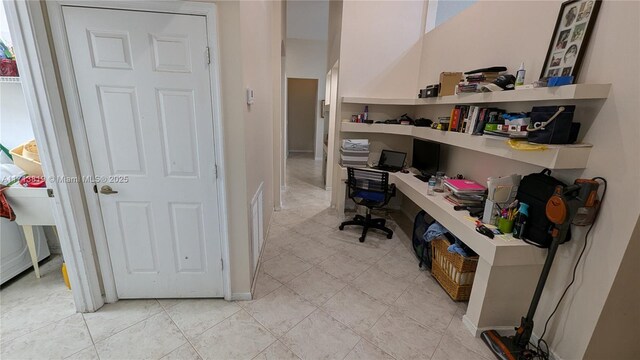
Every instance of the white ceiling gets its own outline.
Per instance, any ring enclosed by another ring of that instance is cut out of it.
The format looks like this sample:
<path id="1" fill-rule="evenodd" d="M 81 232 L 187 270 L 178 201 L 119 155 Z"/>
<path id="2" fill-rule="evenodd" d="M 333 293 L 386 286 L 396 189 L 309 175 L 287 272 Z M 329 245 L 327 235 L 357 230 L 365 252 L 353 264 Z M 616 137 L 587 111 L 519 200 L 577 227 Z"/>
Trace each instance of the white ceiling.
<path id="1" fill-rule="evenodd" d="M 328 37 L 328 24 L 329 0 L 287 0 L 287 37 L 291 38 L 317 40 L 322 40 L 326 41 Z"/>

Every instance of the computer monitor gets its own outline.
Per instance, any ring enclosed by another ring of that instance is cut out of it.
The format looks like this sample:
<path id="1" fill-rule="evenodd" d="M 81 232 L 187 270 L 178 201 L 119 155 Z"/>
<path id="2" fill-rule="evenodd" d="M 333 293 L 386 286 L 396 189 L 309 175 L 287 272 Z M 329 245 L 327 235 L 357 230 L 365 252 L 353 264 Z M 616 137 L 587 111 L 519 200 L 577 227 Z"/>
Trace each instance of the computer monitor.
<path id="1" fill-rule="evenodd" d="M 412 167 L 413 167 L 420 171 L 423 176 L 428 176 L 435 175 L 439 169 L 440 149 L 440 144 L 416 139 L 413 139 L 413 148 Z"/>

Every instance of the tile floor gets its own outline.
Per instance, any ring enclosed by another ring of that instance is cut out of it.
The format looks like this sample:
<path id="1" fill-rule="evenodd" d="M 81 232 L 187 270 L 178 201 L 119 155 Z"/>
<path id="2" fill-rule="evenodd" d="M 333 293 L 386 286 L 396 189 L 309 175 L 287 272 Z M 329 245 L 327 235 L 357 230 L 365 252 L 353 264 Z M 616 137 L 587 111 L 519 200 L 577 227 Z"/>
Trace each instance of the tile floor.
<path id="1" fill-rule="evenodd" d="M 39 281 L 30 273 L 0 290 L 0 357 L 4 359 L 280 359 L 492 359 L 491 355 L 480 340 L 471 336 L 460 320 L 467 304 L 452 302 L 427 272 L 419 270 L 407 237 L 392 220 L 389 225 L 397 230 L 393 240 L 373 233 L 361 245 L 357 229 L 337 230 L 338 218 L 329 207 L 329 194 L 322 189 L 320 162 L 304 156 L 291 156 L 288 162 L 288 184 L 282 211 L 274 213 L 267 239 L 252 301 L 232 302 L 211 299 L 193 300 L 125 300 L 106 305 L 96 313 L 75 314 L 71 292 L 64 287 L 59 271 L 60 259 L 56 257 L 41 267 L 44 275 Z"/>

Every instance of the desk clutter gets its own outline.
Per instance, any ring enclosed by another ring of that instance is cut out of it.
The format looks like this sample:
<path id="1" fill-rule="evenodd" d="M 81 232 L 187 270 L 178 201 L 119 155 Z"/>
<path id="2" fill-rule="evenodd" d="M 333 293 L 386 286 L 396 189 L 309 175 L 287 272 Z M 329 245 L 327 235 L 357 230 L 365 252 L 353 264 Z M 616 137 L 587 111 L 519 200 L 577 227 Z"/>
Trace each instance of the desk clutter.
<path id="1" fill-rule="evenodd" d="M 424 118 L 414 119 L 404 113 L 398 119 L 373 120 L 368 117 L 368 106 L 365 106 L 365 112 L 360 115 L 352 115 L 351 121 L 356 123 L 404 125 L 409 125 L 419 127 L 430 127 L 436 130 L 463 133 L 478 136 L 482 135 L 502 140 L 510 140 L 511 147 L 518 150 L 541 150 L 545 148 L 525 147 L 512 143 L 515 141 L 519 141 L 537 144 L 572 144 L 576 142 L 580 128 L 580 123 L 574 121 L 575 105 L 546 106 L 534 106 L 529 111 L 519 112 L 509 112 L 503 109 L 495 107 L 486 107 L 462 104 L 453 106 L 449 116 L 439 116 L 436 121 Z"/>
<path id="2" fill-rule="evenodd" d="M 344 139 L 341 144 L 340 151 L 340 158 L 339 162 L 340 166 L 349 167 L 362 168 L 367 167 L 369 156 L 369 139 Z"/>

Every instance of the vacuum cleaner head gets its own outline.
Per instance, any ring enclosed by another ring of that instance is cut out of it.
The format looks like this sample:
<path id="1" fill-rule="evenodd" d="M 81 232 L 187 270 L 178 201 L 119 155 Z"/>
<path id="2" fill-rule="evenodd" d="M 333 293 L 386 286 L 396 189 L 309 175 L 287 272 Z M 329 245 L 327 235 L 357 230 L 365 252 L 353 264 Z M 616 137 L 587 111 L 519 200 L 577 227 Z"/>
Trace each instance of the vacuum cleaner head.
<path id="1" fill-rule="evenodd" d="M 523 348 L 516 344 L 513 336 L 502 336 L 494 330 L 488 330 L 481 333 L 481 338 L 487 345 L 492 352 L 493 352 L 497 359 L 504 360 L 518 360 L 533 359 L 537 357 L 537 352 L 531 350 L 525 347 Z"/>

